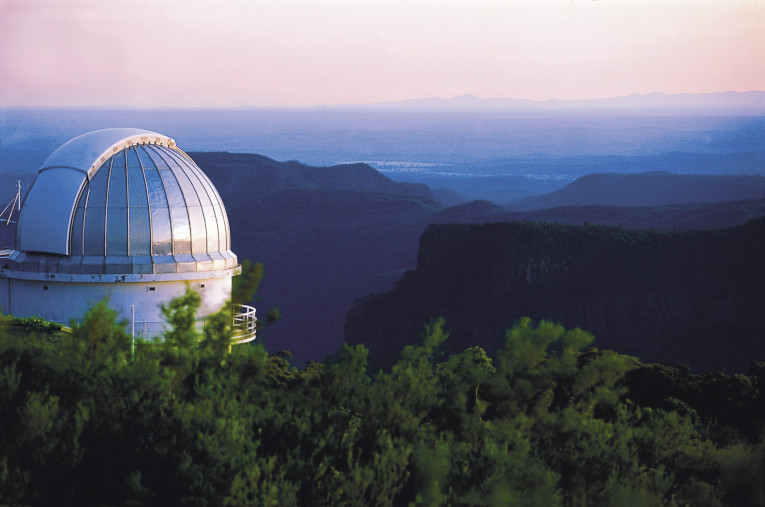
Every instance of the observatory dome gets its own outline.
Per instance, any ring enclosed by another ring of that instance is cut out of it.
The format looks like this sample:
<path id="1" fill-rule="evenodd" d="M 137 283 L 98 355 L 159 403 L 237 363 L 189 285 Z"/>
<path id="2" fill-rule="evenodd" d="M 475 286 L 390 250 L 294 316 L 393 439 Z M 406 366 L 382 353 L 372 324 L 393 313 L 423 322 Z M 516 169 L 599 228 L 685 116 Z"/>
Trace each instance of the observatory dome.
<path id="1" fill-rule="evenodd" d="M 17 227 L 16 248 L 0 251 L 0 312 L 21 317 L 35 316 L 65 324 L 81 321 L 91 307 L 100 301 L 107 301 L 120 320 L 129 321 L 132 336 L 148 340 L 161 339 L 169 328 L 162 307 L 191 289 L 201 297 L 196 324 L 202 329 L 208 317 L 220 311 L 230 302 L 233 277 L 242 271 L 231 248 L 228 218 L 219 194 L 202 170 L 168 137 L 151 131 L 135 129 L 105 129 L 83 134 L 62 145 L 45 160 L 21 207 Z M 233 343 L 246 343 L 256 338 L 255 307 L 231 303 Z"/>
<path id="2" fill-rule="evenodd" d="M 119 128 L 99 130 L 81 135 L 62 145 L 45 160 L 26 198 L 20 214 L 16 242 L 20 257 L 14 259 L 19 270 L 54 273 L 91 274 L 149 274 L 198 272 L 237 268 L 237 259 L 230 249 L 229 221 L 222 200 L 212 183 L 192 159 L 176 146 L 174 139 L 147 130 Z"/>

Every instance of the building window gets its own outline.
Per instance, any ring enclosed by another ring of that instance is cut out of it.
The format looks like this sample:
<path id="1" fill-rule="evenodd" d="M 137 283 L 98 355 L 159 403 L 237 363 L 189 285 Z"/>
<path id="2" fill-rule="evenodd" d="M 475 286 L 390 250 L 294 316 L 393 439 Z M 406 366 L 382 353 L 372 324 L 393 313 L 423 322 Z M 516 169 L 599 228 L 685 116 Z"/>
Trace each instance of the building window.
<path id="1" fill-rule="evenodd" d="M 200 288 L 204 288 L 205 286 L 205 284 L 200 284 Z"/>
<path id="2" fill-rule="evenodd" d="M 44 287 L 43 285 L 43 290 L 48 290 L 49 287 L 46 285 Z"/>
<path id="3" fill-rule="evenodd" d="M 147 291 L 154 291 L 156 290 L 155 287 L 149 287 L 148 286 Z"/>

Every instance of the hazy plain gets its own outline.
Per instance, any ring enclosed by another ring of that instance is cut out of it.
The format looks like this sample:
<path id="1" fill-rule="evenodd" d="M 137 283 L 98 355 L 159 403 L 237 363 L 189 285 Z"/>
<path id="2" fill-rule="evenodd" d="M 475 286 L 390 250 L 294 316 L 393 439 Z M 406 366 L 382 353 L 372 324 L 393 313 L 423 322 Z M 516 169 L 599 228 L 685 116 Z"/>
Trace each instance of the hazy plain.
<path id="1" fill-rule="evenodd" d="M 286 109 L 0 109 L 0 172 L 3 190 L 20 175 L 27 186 L 49 152 L 72 137 L 94 129 L 121 126 L 145 128 L 172 136 L 185 151 L 223 151 L 261 154 L 281 161 L 294 160 L 310 165 L 324 166 L 363 160 L 394 180 L 427 183 L 433 188 L 454 192 L 453 200 L 484 199 L 502 201 L 550 192 L 562 187 L 582 175 L 599 172 L 637 172 L 661 170 L 677 173 L 731 174 L 765 174 L 765 116 L 716 114 L 668 113 L 657 110 L 541 110 L 535 111 L 341 108 Z"/>

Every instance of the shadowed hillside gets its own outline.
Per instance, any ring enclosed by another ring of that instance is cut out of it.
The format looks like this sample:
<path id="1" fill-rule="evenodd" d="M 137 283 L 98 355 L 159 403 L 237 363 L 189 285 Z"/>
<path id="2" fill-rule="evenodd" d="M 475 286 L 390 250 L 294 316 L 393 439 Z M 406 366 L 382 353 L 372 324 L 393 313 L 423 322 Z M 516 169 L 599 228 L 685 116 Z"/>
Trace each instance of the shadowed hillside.
<path id="1" fill-rule="evenodd" d="M 736 176 L 675 174 L 661 171 L 632 174 L 615 173 L 599 174 L 591 174 L 580 178 L 563 188 L 552 193 L 508 203 L 505 208 L 516 211 L 540 209 L 562 206 L 582 206 L 593 205 L 616 206 L 657 206 L 673 204 L 719 202 L 761 199 L 765 198 L 765 177 L 757 175 L 746 175 Z"/>
<path id="2" fill-rule="evenodd" d="M 246 188 L 248 196 L 263 196 L 285 190 L 320 190 L 357 191 L 409 196 L 429 199 L 433 198 L 429 188 L 423 184 L 394 182 L 366 164 L 359 163 L 324 167 L 307 166 L 296 161 L 279 162 L 264 156 L 253 154 L 214 152 L 189 153 L 194 160 L 215 182 L 219 192 L 229 195 L 236 195 L 243 190 L 242 184 L 245 180 L 255 182 Z"/>
<path id="3" fill-rule="evenodd" d="M 321 360 L 337 351 L 342 344 L 345 317 L 355 299 L 388 290 L 405 271 L 415 266 L 419 239 L 429 223 L 472 223 L 526 220 L 567 221 L 649 226 L 666 228 L 715 227 L 734 225 L 765 213 L 765 201 L 695 205 L 657 208 L 596 207 L 558 209 L 510 213 L 488 202 L 476 202 L 445 209 L 434 200 L 425 185 L 395 183 L 363 163 L 319 168 L 292 162 L 280 162 L 258 155 L 222 153 L 190 153 L 209 176 L 221 194 L 229 215 L 232 231 L 233 249 L 240 258 L 264 262 L 266 274 L 256 302 L 261 319 L 275 305 L 281 309 L 281 320 L 259 335 L 271 350 L 291 349 L 298 365 L 310 360 Z"/>
<path id="4" fill-rule="evenodd" d="M 440 209 L 425 185 L 396 183 L 364 164 L 356 164 L 319 168 L 306 166 L 295 162 L 279 162 L 257 155 L 218 153 L 191 153 L 192 157 L 209 176 L 221 194 L 226 206 L 232 230 L 232 247 L 239 257 L 264 262 L 266 275 L 259 289 L 258 307 L 261 317 L 273 306 L 280 307 L 282 319 L 260 335 L 272 350 L 286 349 L 292 351 L 299 365 L 310 359 L 320 360 L 337 351 L 342 344 L 344 317 L 355 298 L 389 288 L 393 281 L 414 264 L 418 238 L 432 213 Z"/>
<path id="5" fill-rule="evenodd" d="M 748 201 L 737 201 L 713 203 L 697 203 L 654 206 L 566 206 L 523 212 L 510 212 L 503 215 L 496 215 L 506 221 L 538 221 L 574 224 L 619 225 L 630 228 L 649 228 L 673 230 L 700 229 L 711 229 L 731 227 L 765 215 L 765 199 Z"/>
<path id="6" fill-rule="evenodd" d="M 660 361 L 676 364 L 686 363 L 695 369 L 744 371 L 751 362 L 765 358 L 765 245 L 765 217 L 731 229 L 676 233 L 595 226 L 568 226 L 552 224 L 502 223 L 479 225 L 436 225 L 429 227 L 420 240 L 417 269 L 406 273 L 392 291 L 360 300 L 348 315 L 345 338 L 351 343 L 363 343 L 370 348 L 370 366 L 388 367 L 394 359 L 388 352 L 416 342 L 426 322 L 435 317 L 444 316 L 452 337 L 446 347 L 464 348 L 475 344 L 494 351 L 504 338 L 504 332 L 521 316 L 550 320 L 592 331 L 598 338 L 598 346 L 636 355 L 643 361 Z"/>

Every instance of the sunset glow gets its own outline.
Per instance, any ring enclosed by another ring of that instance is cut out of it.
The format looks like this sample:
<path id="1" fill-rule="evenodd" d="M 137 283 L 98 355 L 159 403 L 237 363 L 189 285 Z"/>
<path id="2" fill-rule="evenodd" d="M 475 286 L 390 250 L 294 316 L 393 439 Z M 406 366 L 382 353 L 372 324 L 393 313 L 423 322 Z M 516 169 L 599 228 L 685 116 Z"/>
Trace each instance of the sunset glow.
<path id="1" fill-rule="evenodd" d="M 0 106 L 171 106 L 188 107 L 297 106 L 378 102 L 472 94 L 482 97 L 511 97 L 537 100 L 607 97 L 656 92 L 683 93 L 765 90 L 765 2 L 758 0 L 663 2 L 569 0 L 563 1 L 393 1 L 265 2 L 159 1 L 106 2 L 81 0 L 67 2 L 0 0 Z"/>

